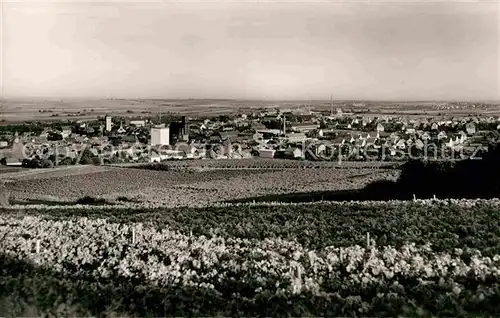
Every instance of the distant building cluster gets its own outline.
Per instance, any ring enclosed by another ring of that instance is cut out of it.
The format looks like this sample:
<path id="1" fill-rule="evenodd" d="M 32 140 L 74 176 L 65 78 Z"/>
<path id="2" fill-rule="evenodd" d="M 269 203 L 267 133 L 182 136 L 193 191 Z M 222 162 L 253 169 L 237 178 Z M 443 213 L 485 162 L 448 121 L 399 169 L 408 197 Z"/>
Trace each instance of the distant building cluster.
<path id="1" fill-rule="evenodd" d="M 78 161 L 79 149 L 86 149 L 86 163 L 148 162 L 172 159 L 234 159 L 251 157 L 303 159 L 310 160 L 404 160 L 408 158 L 395 156 L 403 150 L 422 152 L 434 149 L 444 152 L 455 151 L 466 153 L 478 144 L 486 146 L 488 142 L 500 139 L 500 118 L 463 116 L 445 119 L 401 116 L 369 116 L 354 114 L 332 106 L 330 111 L 322 112 L 291 110 L 263 110 L 228 116 L 198 117 L 188 118 L 184 116 L 159 119 L 153 116 L 140 118 L 126 118 L 108 115 L 101 119 L 69 121 L 59 121 L 48 123 L 9 125 L 0 126 L 0 157 L 4 164 L 46 166 L 61 164 L 73 164 Z"/>

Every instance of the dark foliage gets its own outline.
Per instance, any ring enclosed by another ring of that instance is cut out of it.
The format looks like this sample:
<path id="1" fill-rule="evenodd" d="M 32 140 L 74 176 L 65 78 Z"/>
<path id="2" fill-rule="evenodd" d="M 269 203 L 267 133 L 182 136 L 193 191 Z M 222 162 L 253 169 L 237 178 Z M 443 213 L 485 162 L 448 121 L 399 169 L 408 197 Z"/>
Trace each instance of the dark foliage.
<path id="1" fill-rule="evenodd" d="M 397 185 L 400 196 L 409 198 L 413 193 L 420 198 L 429 198 L 435 195 L 441 198 L 491 198 L 500 196 L 500 148 L 498 144 L 491 144 L 488 151 L 481 159 L 470 159 L 456 162 L 444 161 L 435 162 L 421 161 L 411 161 L 402 166 L 402 173 Z"/>
<path id="2" fill-rule="evenodd" d="M 97 205 L 107 204 L 106 200 L 105 199 L 90 197 L 91 196 L 86 196 L 84 197 L 79 199 L 74 203 L 78 204 L 82 204 Z"/>
<path id="3" fill-rule="evenodd" d="M 246 282 L 228 277 L 214 282 L 215 290 L 200 288 L 192 289 L 174 285 L 150 285 L 146 279 L 127 278 L 113 274 L 108 278 L 99 277 L 86 272 L 76 275 L 66 275 L 46 267 L 38 267 L 28 262 L 0 254 L 0 316 L 27 316 L 26 308 L 34 308 L 36 316 L 45 313 L 52 316 L 106 316 L 112 313 L 139 316 L 354 316 L 367 316 L 499 316 L 500 287 L 494 278 L 481 281 L 472 276 L 459 280 L 465 288 L 460 295 L 452 294 L 436 285 L 425 285 L 416 279 L 400 277 L 401 286 L 387 285 L 364 285 L 343 287 L 342 280 L 323 287 L 327 293 L 319 295 L 281 296 L 271 292 L 255 296 L 255 290 Z M 167 226 L 187 234 L 201 235 L 260 239 L 277 236 L 290 240 L 295 240 L 309 247 L 318 248 L 330 245 L 341 246 L 364 243 L 365 232 L 369 232 L 378 245 L 401 245 L 410 240 L 418 244 L 430 242 L 435 251 L 448 251 L 455 247 L 480 249 L 483 255 L 494 255 L 500 253 L 500 211 L 487 206 L 477 206 L 467 210 L 453 204 L 425 206 L 411 203 L 397 206 L 339 206 L 327 204 L 313 205 L 262 207 L 234 207 L 199 209 L 155 209 L 140 211 L 115 209 L 76 211 L 72 209 L 48 210 L 46 217 L 53 219 L 80 216 L 107 218 L 112 221 L 125 222 L 149 221 L 161 228 Z M 482 301 L 474 297 L 478 283 L 491 291 Z M 28 210 L 9 212 L 31 214 L 41 212 Z"/>
<path id="4" fill-rule="evenodd" d="M 488 152 L 484 153 L 480 159 L 470 159 L 458 161 L 438 161 L 416 160 L 408 161 L 400 167 L 401 175 L 397 181 L 377 181 L 359 190 L 329 191 L 308 192 L 277 195 L 272 195 L 234 200 L 229 202 L 267 202 L 271 201 L 288 202 L 309 202 L 322 200 L 337 201 L 358 201 L 373 200 L 382 201 L 394 199 L 403 200 L 409 200 L 414 198 L 423 199 L 436 197 L 441 199 L 446 198 L 500 198 L 500 144 L 490 144 Z"/>
<path id="5" fill-rule="evenodd" d="M 135 168 L 150 170 L 161 171 L 170 171 L 171 169 L 171 167 L 169 165 L 160 163 L 150 163 L 150 164 L 138 166 L 138 167 Z"/>
<path id="6" fill-rule="evenodd" d="M 59 141 L 63 139 L 63 137 L 60 133 L 56 132 L 49 132 L 47 139 L 49 141 Z"/>
<path id="7" fill-rule="evenodd" d="M 123 196 L 121 196 L 117 198 L 117 201 L 122 202 L 129 202 L 134 203 L 141 202 L 136 199 Z"/>
<path id="8" fill-rule="evenodd" d="M 0 316 L 26 316 L 26 308 L 54 316 L 66 316 L 71 315 L 104 317 L 109 315 L 124 314 L 139 316 L 254 316 L 262 317 L 277 316 L 344 316 L 357 317 L 361 312 L 368 316 L 388 317 L 399 316 L 464 316 L 471 315 L 478 317 L 500 315 L 500 309 L 497 305 L 500 300 L 499 284 L 494 279 L 482 284 L 495 292 L 480 301 L 470 297 L 477 282 L 472 278 L 464 283 L 472 288 L 458 296 L 443 292 L 436 286 L 425 286 L 415 279 L 407 279 L 404 283 L 405 289 L 387 285 L 377 286 L 361 286 L 355 291 L 335 287 L 336 292 L 322 295 L 309 294 L 287 297 L 268 292 L 255 297 L 254 291 L 245 284 L 227 278 L 218 282 L 216 287 L 217 291 L 176 286 L 158 286 L 148 285 L 146 281 L 113 276 L 107 279 L 83 275 L 65 275 L 43 267 L 38 267 L 31 263 L 0 255 Z"/>

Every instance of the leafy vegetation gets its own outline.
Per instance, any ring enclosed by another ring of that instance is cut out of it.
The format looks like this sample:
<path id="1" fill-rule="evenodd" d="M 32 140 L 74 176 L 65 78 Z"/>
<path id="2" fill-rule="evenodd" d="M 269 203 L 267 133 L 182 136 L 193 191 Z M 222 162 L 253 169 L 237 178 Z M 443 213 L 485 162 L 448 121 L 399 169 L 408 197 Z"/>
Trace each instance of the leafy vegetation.
<path id="1" fill-rule="evenodd" d="M 466 247 L 479 249 L 486 255 L 500 254 L 500 210 L 498 205 L 483 203 L 465 206 L 444 201 L 433 204 L 422 204 L 418 202 L 405 202 L 381 204 L 331 204 L 327 203 L 286 205 L 230 205 L 217 207 L 201 208 L 116 209 L 112 208 L 75 210 L 62 208 L 43 211 L 36 209 L 24 209 L 21 215 L 40 215 L 53 220 L 62 220 L 78 217 L 105 218 L 111 222 L 126 224 L 140 222 L 148 223 L 157 228 L 168 228 L 184 234 L 203 235 L 210 237 L 215 235 L 227 238 L 255 239 L 280 238 L 298 242 L 309 248 L 323 248 L 327 246 L 347 246 L 365 243 L 367 231 L 377 245 L 401 246 L 408 242 L 419 244 L 430 243 L 436 251 L 446 251 L 452 248 L 461 248 Z M 9 211 L 16 214 L 21 212 Z"/>
<path id="2" fill-rule="evenodd" d="M 240 171 L 236 163 L 206 163 L 207 171 L 198 171 L 189 163 L 174 163 L 144 166 L 143 170 L 110 168 L 99 173 L 34 180 L 18 180 L 9 185 L 9 190 L 47 193 L 47 187 L 58 196 L 73 188 L 79 205 L 43 207 L 13 206 L 1 210 L 0 222 L 0 316 L 49 315 L 66 316 L 359 316 L 500 316 L 500 200 L 441 200 L 334 202 L 276 204 L 270 203 L 212 204 L 226 198 L 239 199 L 265 194 L 288 195 L 291 202 L 331 199 L 336 197 L 319 197 L 317 189 L 332 187 L 336 192 L 349 182 L 350 187 L 380 179 L 382 170 L 353 165 L 354 169 L 325 169 L 325 163 L 306 163 L 275 161 L 282 168 L 277 172 L 266 160 Z M 453 194 L 457 188 L 441 189 L 452 182 L 460 189 L 473 180 L 495 182 L 497 167 L 489 177 L 484 169 L 470 162 L 454 164 L 428 163 L 410 163 L 404 166 L 402 177 L 396 182 L 375 182 L 351 196 L 367 200 L 408 196 L 415 192 L 419 196 Z M 149 208 L 134 195 L 135 188 L 146 189 L 174 203 L 175 208 Z M 203 208 L 181 206 L 173 197 L 181 195 L 184 200 L 201 201 Z M 112 202 L 99 196 L 106 193 L 119 194 L 116 207 L 107 206 Z M 476 169 L 479 177 L 466 177 L 464 184 L 459 175 Z M 486 157 L 481 164 L 491 168 L 495 161 Z M 433 192 L 423 192 L 426 183 Z M 495 183 L 491 195 L 498 190 Z"/>
<path id="3" fill-rule="evenodd" d="M 60 221 L 2 216 L 0 226 L 3 243 L 0 247 L 0 301 L 3 315 L 26 315 L 26 308 L 33 308 L 37 314 L 73 315 L 194 316 L 206 315 L 241 316 L 358 316 L 434 315 L 445 316 L 497 316 L 500 312 L 497 305 L 499 299 L 500 256 L 484 257 L 480 251 L 473 249 L 452 249 L 441 254 L 428 245 L 405 244 L 397 248 L 376 245 L 372 242 L 340 248 L 331 246 L 318 249 L 308 248 L 297 242 L 280 239 L 251 240 L 232 238 L 185 235 L 167 228 L 157 229 L 146 224 L 134 223 L 122 225 L 98 219 L 92 220 L 84 218 Z"/>

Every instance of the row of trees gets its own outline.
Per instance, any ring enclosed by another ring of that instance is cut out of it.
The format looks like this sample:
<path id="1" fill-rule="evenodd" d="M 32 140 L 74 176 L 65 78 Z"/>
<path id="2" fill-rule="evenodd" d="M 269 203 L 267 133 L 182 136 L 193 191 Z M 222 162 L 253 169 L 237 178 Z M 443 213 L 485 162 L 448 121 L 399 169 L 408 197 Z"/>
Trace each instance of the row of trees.
<path id="1" fill-rule="evenodd" d="M 433 162 L 421 160 L 417 160 L 406 163 L 403 168 L 401 177 L 397 184 L 408 193 L 412 193 L 422 197 L 430 197 L 434 194 L 443 197 L 472 198 L 478 198 L 500 197 L 500 143 L 491 143 L 487 152 L 483 154 L 481 160 L 466 160 L 455 162 L 449 161 Z"/>
<path id="2" fill-rule="evenodd" d="M 131 162 L 131 157 L 124 153 L 120 152 L 114 155 L 104 158 L 94 155 L 90 151 L 86 149 L 79 158 L 67 157 L 63 155 L 59 155 L 57 158 L 53 155 L 47 156 L 36 156 L 31 159 L 24 159 L 22 162 L 22 166 L 26 168 L 51 168 L 57 166 L 61 166 L 74 165 L 78 164 L 85 165 L 113 164 Z M 143 163 L 147 161 L 146 159 L 142 159 Z"/>
<path id="3" fill-rule="evenodd" d="M 28 122 L 20 124 L 0 125 L 0 135 L 4 135 L 17 133 L 21 134 L 28 133 L 35 135 L 39 135 L 46 129 L 52 130 L 47 137 L 49 141 L 63 140 L 61 133 L 65 127 L 69 127 L 72 133 L 84 135 L 91 137 L 100 136 L 101 134 L 100 128 L 104 123 L 100 120 L 87 122 L 86 127 L 82 127 L 75 121 L 70 121 L 66 122 L 62 121 L 50 122 Z M 139 128 L 139 135 L 147 135 L 149 132 L 147 128 Z M 107 135 L 107 132 L 103 130 L 103 134 Z M 114 130 L 119 128 L 115 125 Z"/>
<path id="4" fill-rule="evenodd" d="M 489 146 L 488 152 L 482 154 L 481 159 L 467 159 L 458 161 L 444 160 L 431 160 L 421 159 L 409 160 L 401 166 L 401 175 L 397 181 L 383 180 L 374 182 L 360 190 L 344 191 L 328 194 L 329 199 L 346 201 L 353 200 L 375 200 L 380 201 L 396 199 L 402 200 L 425 199 L 436 197 L 440 199 L 447 198 L 453 198 L 457 199 L 496 198 L 500 198 L 500 145 L 492 142 Z"/>

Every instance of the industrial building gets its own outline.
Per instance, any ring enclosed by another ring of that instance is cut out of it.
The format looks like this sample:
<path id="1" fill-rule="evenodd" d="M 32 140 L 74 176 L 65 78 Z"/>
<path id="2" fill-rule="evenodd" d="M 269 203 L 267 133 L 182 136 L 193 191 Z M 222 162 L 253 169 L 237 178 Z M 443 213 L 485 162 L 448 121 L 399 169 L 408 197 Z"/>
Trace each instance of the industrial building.
<path id="1" fill-rule="evenodd" d="M 184 115 L 181 120 L 181 122 L 174 122 L 170 123 L 170 130 L 169 137 L 171 141 L 189 141 L 189 128 L 186 122 L 186 119 Z"/>
<path id="2" fill-rule="evenodd" d="M 132 120 L 130 121 L 130 125 L 132 125 L 138 127 L 144 127 L 146 123 L 146 121 L 144 120 Z"/>
<path id="3" fill-rule="evenodd" d="M 169 145 L 170 143 L 170 129 L 168 128 L 151 128 L 151 145 Z"/>
<path id="4" fill-rule="evenodd" d="M 310 131 L 315 130 L 320 128 L 320 126 L 319 124 L 309 123 L 294 123 L 292 129 L 298 132 L 306 133 Z"/>

